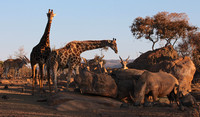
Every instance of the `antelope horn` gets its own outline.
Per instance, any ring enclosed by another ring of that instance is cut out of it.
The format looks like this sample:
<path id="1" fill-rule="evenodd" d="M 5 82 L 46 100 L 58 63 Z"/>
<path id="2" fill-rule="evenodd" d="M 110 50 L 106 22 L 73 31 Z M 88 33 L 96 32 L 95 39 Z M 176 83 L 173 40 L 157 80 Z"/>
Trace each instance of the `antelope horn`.
<path id="1" fill-rule="evenodd" d="M 104 58 L 104 54 L 100 59 L 100 60 Z"/>
<path id="2" fill-rule="evenodd" d="M 129 55 L 127 59 L 126 60 L 127 62 L 130 57 Z"/>
<path id="3" fill-rule="evenodd" d="M 24 58 L 29 62 L 31 61 L 24 55 Z"/>
<path id="4" fill-rule="evenodd" d="M 119 55 L 120 60 L 123 61 L 121 57 Z"/>

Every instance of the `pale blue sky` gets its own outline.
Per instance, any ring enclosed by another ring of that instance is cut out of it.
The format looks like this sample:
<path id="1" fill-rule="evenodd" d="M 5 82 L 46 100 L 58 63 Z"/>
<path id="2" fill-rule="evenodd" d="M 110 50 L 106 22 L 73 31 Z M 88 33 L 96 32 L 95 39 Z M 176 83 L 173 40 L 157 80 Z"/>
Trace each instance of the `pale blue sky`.
<path id="1" fill-rule="evenodd" d="M 119 59 L 119 55 L 123 58 L 127 58 L 129 55 L 131 59 L 134 59 L 140 55 L 139 52 L 145 52 L 151 49 L 152 43 L 144 40 L 137 40 L 133 37 L 129 27 L 132 23 L 135 18 L 141 16 L 141 17 L 152 16 L 160 12 L 165 11 L 170 12 L 185 13 L 189 16 L 191 24 L 200 27 L 200 0 L 153 0 L 70 0 L 9 0 L 0 0 L 0 15 L 1 13 L 0 22 L 0 60 L 3 60 L 7 59 L 9 55 L 14 55 L 14 52 L 17 51 L 19 47 L 23 46 L 27 54 L 28 58 L 32 49 L 40 40 L 45 28 L 47 22 L 47 18 L 46 14 L 48 11 L 48 9 L 53 9 L 57 15 L 54 17 L 51 29 L 50 38 L 51 47 L 59 48 L 63 46 L 67 43 L 74 40 L 91 40 L 112 39 L 113 37 L 117 39 L 118 49 L 119 53 L 115 54 L 110 48 L 106 53 L 104 50 L 105 59 Z M 99 49 L 85 52 L 80 55 L 89 59 L 94 57 L 95 54 L 100 55 Z"/>

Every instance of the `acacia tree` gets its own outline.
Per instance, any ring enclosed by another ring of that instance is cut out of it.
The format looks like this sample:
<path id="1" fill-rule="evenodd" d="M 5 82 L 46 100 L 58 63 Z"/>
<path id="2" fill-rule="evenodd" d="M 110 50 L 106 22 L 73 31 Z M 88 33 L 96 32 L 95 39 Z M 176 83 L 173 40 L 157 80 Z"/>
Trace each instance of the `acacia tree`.
<path id="1" fill-rule="evenodd" d="M 138 17 L 135 19 L 130 28 L 131 28 L 131 31 L 136 38 L 136 39 L 140 39 L 143 37 L 146 39 L 150 40 L 153 44 L 152 46 L 152 50 L 154 50 L 154 47 L 157 42 L 161 40 L 165 40 L 166 42 L 165 46 L 169 45 L 170 44 L 174 46 L 178 39 L 183 38 L 185 38 L 190 31 L 196 30 L 196 27 L 192 26 L 190 26 L 188 20 L 189 22 L 188 16 L 184 13 L 173 13 L 163 12 L 159 12 L 159 13 L 155 15 L 152 17 L 147 16 L 146 18 Z"/>

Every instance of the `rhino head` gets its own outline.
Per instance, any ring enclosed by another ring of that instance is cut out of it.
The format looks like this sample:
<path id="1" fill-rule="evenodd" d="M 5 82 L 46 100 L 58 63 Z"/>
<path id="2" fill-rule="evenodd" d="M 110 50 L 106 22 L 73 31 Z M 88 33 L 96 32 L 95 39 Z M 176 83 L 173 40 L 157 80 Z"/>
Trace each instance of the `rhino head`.
<path id="1" fill-rule="evenodd" d="M 137 82 L 137 85 L 136 83 L 132 83 L 134 84 L 134 91 L 133 96 L 130 92 L 130 96 L 132 100 L 133 101 L 135 106 L 138 106 L 142 104 L 143 103 L 144 103 L 145 92 L 146 88 L 146 83 L 144 82 Z"/>

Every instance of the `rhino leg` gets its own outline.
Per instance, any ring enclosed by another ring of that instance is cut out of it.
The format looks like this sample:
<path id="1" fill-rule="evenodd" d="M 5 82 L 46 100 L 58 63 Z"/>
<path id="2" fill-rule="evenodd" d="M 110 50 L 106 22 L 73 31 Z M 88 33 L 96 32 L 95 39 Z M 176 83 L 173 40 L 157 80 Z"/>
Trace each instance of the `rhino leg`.
<path id="1" fill-rule="evenodd" d="M 158 92 L 156 91 L 152 91 L 153 102 L 156 102 L 157 100 Z"/>

